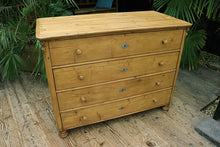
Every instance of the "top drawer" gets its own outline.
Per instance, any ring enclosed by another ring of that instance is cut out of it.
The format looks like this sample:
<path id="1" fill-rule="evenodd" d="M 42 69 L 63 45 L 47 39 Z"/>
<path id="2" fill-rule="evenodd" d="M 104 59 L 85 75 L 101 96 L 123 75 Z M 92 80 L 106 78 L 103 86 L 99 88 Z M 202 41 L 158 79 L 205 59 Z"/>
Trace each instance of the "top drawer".
<path id="1" fill-rule="evenodd" d="M 134 55 L 148 53 L 178 49 L 180 48 L 182 34 L 184 30 L 173 30 L 171 31 L 150 32 L 146 33 L 134 33 L 122 35 L 117 35 L 107 36 L 88 38 L 84 38 L 68 40 L 58 40 L 50 42 L 50 49 L 52 66 L 80 63 L 83 62 L 99 60 Z"/>

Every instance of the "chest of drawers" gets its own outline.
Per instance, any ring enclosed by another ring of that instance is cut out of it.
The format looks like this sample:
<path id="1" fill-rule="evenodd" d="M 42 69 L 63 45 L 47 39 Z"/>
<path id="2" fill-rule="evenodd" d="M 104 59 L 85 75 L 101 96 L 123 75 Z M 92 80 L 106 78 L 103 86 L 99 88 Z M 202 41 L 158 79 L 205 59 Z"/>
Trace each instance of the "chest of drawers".
<path id="1" fill-rule="evenodd" d="M 67 130 L 78 127 L 111 119 L 146 110 L 162 106 L 164 110 L 168 110 L 172 98 L 179 67 L 183 45 L 187 30 L 191 24 L 154 11 L 146 11 L 144 12 L 131 12 L 121 13 L 99 14 L 63 17 L 41 18 L 37 20 L 36 37 L 41 41 L 48 81 L 57 128 L 61 137 L 67 136 Z"/>

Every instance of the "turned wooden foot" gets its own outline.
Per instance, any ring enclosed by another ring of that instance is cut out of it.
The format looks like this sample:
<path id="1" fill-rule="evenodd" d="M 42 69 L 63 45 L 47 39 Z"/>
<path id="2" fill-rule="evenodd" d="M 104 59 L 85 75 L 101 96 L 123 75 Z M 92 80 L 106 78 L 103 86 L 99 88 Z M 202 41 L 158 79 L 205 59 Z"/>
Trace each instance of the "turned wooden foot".
<path id="1" fill-rule="evenodd" d="M 68 132 L 66 130 L 64 131 L 59 131 L 59 136 L 62 138 L 64 138 L 68 136 Z"/>
<path id="2" fill-rule="evenodd" d="M 169 109 L 169 105 L 166 105 L 161 108 L 165 111 L 168 111 Z"/>

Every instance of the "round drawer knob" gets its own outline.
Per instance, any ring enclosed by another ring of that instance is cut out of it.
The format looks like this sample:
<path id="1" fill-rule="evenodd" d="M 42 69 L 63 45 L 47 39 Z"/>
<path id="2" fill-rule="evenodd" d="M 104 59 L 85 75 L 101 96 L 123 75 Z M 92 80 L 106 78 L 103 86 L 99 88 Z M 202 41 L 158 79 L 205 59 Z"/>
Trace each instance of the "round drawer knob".
<path id="1" fill-rule="evenodd" d="M 86 102 L 87 101 L 85 97 L 83 96 L 79 99 L 83 102 Z"/>
<path id="2" fill-rule="evenodd" d="M 160 82 L 158 82 L 154 83 L 158 86 L 160 85 Z"/>
<path id="3" fill-rule="evenodd" d="M 159 66 L 163 66 L 164 64 L 164 62 L 159 62 L 159 64 L 158 62 Z"/>
<path id="4" fill-rule="evenodd" d="M 77 55 L 81 55 L 82 53 L 83 52 L 79 49 L 77 49 L 76 52 Z"/>
<path id="5" fill-rule="evenodd" d="M 80 119 L 83 120 L 84 120 L 84 121 L 88 119 L 86 118 L 88 117 L 84 116 Z"/>
<path id="6" fill-rule="evenodd" d="M 84 80 L 84 76 L 80 75 L 79 74 L 79 78 L 78 76 L 79 80 Z"/>
<path id="7" fill-rule="evenodd" d="M 155 99 L 153 99 L 153 102 L 156 103 L 158 101 Z"/>
<path id="8" fill-rule="evenodd" d="M 168 40 L 162 40 L 162 44 L 167 44 L 168 42 Z"/>

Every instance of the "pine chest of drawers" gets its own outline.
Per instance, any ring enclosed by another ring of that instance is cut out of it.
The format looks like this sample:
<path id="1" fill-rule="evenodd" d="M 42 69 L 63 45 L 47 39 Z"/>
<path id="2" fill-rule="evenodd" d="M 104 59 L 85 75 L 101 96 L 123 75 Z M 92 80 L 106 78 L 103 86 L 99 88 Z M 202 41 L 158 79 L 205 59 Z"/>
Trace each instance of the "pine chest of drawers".
<path id="1" fill-rule="evenodd" d="M 61 137 L 67 136 L 67 130 L 78 127 L 111 119 L 130 114 L 158 107 L 162 107 L 167 111 L 172 98 L 179 67 L 183 45 L 187 30 L 191 24 L 154 11 L 147 11 L 143 12 L 132 12 L 120 13 L 98 14 L 75 16 L 44 18 L 37 19 L 36 37 L 41 41 L 48 81 L 57 128 Z"/>

